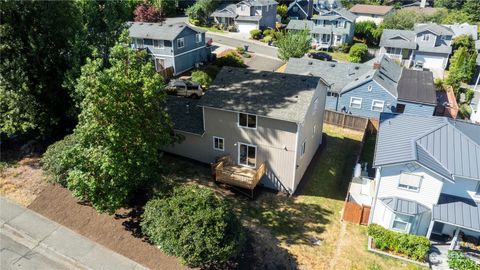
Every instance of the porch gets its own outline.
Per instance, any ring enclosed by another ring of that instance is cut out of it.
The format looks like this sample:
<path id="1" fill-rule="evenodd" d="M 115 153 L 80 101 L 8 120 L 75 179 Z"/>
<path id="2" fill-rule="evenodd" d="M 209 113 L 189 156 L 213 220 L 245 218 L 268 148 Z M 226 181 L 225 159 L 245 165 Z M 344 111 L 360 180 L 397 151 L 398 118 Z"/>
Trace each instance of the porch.
<path id="1" fill-rule="evenodd" d="M 240 188 L 248 190 L 249 192 L 248 196 L 253 197 L 253 191 L 264 175 L 266 171 L 266 167 L 265 163 L 260 164 L 257 168 L 243 166 L 234 164 L 230 156 L 226 156 L 219 158 L 216 162 L 212 164 L 212 172 L 215 182 L 223 183 L 231 186 Z"/>

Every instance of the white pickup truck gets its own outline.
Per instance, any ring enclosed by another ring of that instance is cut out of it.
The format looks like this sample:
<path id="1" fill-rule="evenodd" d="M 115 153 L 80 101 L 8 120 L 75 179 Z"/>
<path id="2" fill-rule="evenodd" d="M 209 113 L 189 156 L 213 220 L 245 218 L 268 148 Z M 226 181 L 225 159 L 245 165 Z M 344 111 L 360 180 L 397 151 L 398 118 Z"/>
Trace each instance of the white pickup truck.
<path id="1" fill-rule="evenodd" d="M 198 98 L 202 96 L 203 95 L 203 91 L 202 87 L 198 84 L 194 82 L 186 80 L 176 79 L 172 80 L 171 80 L 167 86 L 167 91 L 172 92 L 176 92 L 174 93 L 178 96 L 184 96 L 192 98 Z"/>

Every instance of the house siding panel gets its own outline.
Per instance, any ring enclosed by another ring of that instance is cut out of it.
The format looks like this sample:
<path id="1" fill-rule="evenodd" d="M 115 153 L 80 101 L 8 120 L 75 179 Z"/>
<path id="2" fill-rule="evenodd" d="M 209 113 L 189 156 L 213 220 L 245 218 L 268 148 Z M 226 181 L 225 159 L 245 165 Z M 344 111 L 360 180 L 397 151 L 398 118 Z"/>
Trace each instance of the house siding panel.
<path id="1" fill-rule="evenodd" d="M 202 33 L 202 42 L 197 43 L 196 40 L 196 36 L 197 32 L 189 28 L 185 28 L 177 37 L 175 41 L 173 43 L 174 54 L 177 55 L 194 49 L 200 47 L 205 46 L 205 33 Z M 184 38 L 184 47 L 180 48 L 177 45 L 177 40 L 180 38 Z"/>
<path id="2" fill-rule="evenodd" d="M 411 114 L 427 116 L 432 116 L 434 112 L 436 106 L 430 105 L 415 103 L 408 102 L 398 101 L 398 103 L 403 104 L 405 104 L 405 109 L 404 113 L 407 114 Z"/>
<path id="3" fill-rule="evenodd" d="M 195 67 L 195 64 L 207 61 L 208 53 L 209 48 L 204 47 L 187 53 L 182 55 L 178 56 L 175 57 L 175 74 L 178 74 Z"/>

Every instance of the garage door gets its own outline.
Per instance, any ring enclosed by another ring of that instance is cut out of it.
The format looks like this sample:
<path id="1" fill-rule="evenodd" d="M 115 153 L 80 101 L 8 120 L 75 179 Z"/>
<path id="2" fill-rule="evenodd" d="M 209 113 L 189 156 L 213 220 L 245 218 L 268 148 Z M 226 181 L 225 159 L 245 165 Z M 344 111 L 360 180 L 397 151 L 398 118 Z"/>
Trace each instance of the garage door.
<path id="1" fill-rule="evenodd" d="M 429 69 L 444 69 L 443 63 L 444 61 L 444 57 L 431 55 L 424 55 L 418 54 L 420 55 L 416 55 L 415 60 L 418 61 L 423 61 L 424 63 L 423 67 Z"/>
<path id="2" fill-rule="evenodd" d="M 258 29 L 258 27 L 256 23 L 247 23 L 239 22 L 238 24 L 237 22 L 239 32 L 244 33 L 250 33 L 250 31 L 254 29 Z"/>

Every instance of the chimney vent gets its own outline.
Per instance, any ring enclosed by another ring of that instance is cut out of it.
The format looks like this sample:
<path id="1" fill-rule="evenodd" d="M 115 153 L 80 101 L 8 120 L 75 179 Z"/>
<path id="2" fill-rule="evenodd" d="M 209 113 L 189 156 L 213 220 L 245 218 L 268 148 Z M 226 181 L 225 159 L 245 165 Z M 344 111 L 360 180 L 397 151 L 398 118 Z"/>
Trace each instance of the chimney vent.
<path id="1" fill-rule="evenodd" d="M 373 65 L 373 69 L 377 70 L 380 69 L 381 64 L 379 62 L 375 62 Z"/>

